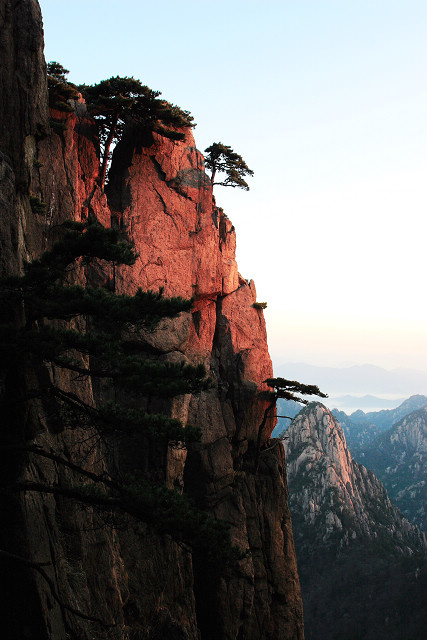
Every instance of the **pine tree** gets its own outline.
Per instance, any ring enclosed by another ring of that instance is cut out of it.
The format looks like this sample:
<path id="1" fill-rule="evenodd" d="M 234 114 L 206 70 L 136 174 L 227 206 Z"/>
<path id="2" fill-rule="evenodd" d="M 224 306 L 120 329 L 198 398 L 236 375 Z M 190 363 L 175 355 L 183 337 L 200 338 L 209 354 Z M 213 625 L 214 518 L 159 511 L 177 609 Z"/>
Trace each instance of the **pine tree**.
<path id="1" fill-rule="evenodd" d="M 276 401 L 280 398 L 297 402 L 307 405 L 310 401 L 295 394 L 296 393 L 307 396 L 313 395 L 324 398 L 329 397 L 319 390 L 318 386 L 314 385 L 308 385 L 295 381 L 291 381 L 280 377 L 264 379 L 264 383 L 271 387 L 275 391 L 265 391 L 261 393 L 261 397 L 269 402 L 264 412 L 263 419 L 258 428 L 258 432 L 255 467 L 255 472 L 257 472 L 259 464 L 259 455 L 264 431 L 266 424 L 271 412 L 276 406 Z"/>
<path id="2" fill-rule="evenodd" d="M 230 147 L 220 143 L 214 143 L 205 150 L 205 165 L 211 172 L 211 184 L 234 187 L 238 187 L 248 191 L 249 187 L 244 177 L 253 175 L 253 171 L 249 169 L 243 158 Z M 218 173 L 224 173 L 226 177 L 220 181 L 214 181 Z"/>
<path id="3" fill-rule="evenodd" d="M 176 129 L 194 127 L 193 118 L 190 113 L 160 98 L 161 92 L 152 90 L 133 77 L 122 77 L 116 76 L 89 86 L 81 84 L 80 89 L 87 103 L 90 112 L 98 123 L 101 149 L 101 164 L 99 182 L 103 189 L 109 164 L 111 145 L 121 139 L 125 123 L 131 120 L 140 127 L 149 131 L 155 131 L 166 137 L 177 140 L 184 139 L 184 134 Z"/>
<path id="4" fill-rule="evenodd" d="M 68 75 L 69 71 L 56 61 L 52 61 L 47 64 L 47 77 L 49 101 L 49 106 L 54 109 L 64 112 L 69 113 L 74 110 L 68 102 L 71 99 L 77 99 L 79 95 L 79 92 L 76 86 L 68 81 L 66 77 Z"/>

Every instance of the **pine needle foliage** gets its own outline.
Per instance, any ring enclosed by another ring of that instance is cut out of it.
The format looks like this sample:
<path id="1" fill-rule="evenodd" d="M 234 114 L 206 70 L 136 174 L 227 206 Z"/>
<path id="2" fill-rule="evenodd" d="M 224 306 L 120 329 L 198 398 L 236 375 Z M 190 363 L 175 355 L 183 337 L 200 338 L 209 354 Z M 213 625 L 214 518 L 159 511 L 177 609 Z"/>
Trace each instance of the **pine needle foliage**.
<path id="1" fill-rule="evenodd" d="M 292 400 L 307 405 L 310 401 L 295 395 L 297 393 L 308 396 L 314 395 L 323 398 L 327 398 L 328 396 L 319 390 L 318 386 L 312 385 L 307 385 L 296 381 L 292 381 L 279 377 L 275 378 L 268 378 L 263 382 L 275 390 L 271 393 L 272 400 L 275 401 L 280 398 L 288 400 Z"/>
<path id="2" fill-rule="evenodd" d="M 220 142 L 214 143 L 205 150 L 205 165 L 207 169 L 211 171 L 211 184 L 225 186 L 241 188 L 248 191 L 249 187 L 245 179 L 246 176 L 252 176 L 254 172 L 249 168 L 241 156 L 235 152 L 231 147 Z M 225 174 L 223 178 L 218 181 L 216 179 L 218 173 Z"/>
<path id="3" fill-rule="evenodd" d="M 79 95 L 78 88 L 73 84 L 67 81 L 66 75 L 68 75 L 69 71 L 56 61 L 52 61 L 47 64 L 47 76 L 49 103 L 50 108 L 66 113 L 71 113 L 73 108 L 68 101 L 78 99 Z"/>
<path id="4" fill-rule="evenodd" d="M 121 139 L 126 122 L 131 121 L 142 129 L 150 132 L 154 131 L 165 137 L 175 140 L 182 140 L 185 136 L 184 132 L 177 130 L 195 126 L 193 118 L 189 112 L 160 98 L 161 92 L 153 90 L 133 77 L 125 77 L 115 76 L 92 85 L 83 85 L 79 87 L 87 103 L 89 111 L 98 123 L 101 152 L 101 164 L 99 182 L 103 189 L 111 156 L 110 150 L 113 143 L 117 143 Z"/>

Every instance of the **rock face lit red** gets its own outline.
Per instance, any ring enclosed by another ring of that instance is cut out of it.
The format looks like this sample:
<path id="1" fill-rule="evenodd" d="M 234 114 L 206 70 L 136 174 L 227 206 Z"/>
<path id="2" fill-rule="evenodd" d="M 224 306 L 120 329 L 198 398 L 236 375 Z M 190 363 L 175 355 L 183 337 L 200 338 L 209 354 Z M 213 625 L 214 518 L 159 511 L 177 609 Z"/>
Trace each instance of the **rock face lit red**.
<path id="1" fill-rule="evenodd" d="M 42 39 L 37 2 L 5 2 L 16 20 L 24 16 L 32 37 L 14 43 L 20 59 L 7 58 L 16 75 L 28 83 L 28 97 L 16 103 L 16 118 L 31 124 L 14 126 L 1 149 L 3 197 L 4 273 L 16 272 L 24 259 L 35 258 L 55 240 L 55 225 L 66 219 L 84 220 L 92 213 L 104 224 L 119 225 L 134 244 L 139 256 L 135 265 L 112 272 L 105 267 L 77 274 L 80 280 L 102 281 L 114 278 L 117 292 L 133 292 L 139 287 L 194 298 L 193 310 L 173 321 L 164 321 L 156 331 L 144 337 L 148 345 L 164 358 L 205 364 L 214 387 L 196 396 L 186 396 L 171 403 L 171 415 L 202 428 L 202 440 L 188 451 L 174 445 L 158 463 L 168 486 L 185 485 L 185 490 L 201 499 L 212 514 L 230 523 L 234 542 L 250 553 L 242 560 L 239 573 L 212 594 L 191 553 L 164 536 L 92 528 L 93 514 L 47 495 L 25 494 L 14 501 L 9 531 L 19 532 L 12 550 L 31 559 L 51 563 L 53 581 L 64 602 L 117 625 L 109 632 L 111 640 L 142 631 L 152 637 L 161 630 L 173 629 L 189 639 L 302 640 L 302 609 L 287 499 L 286 473 L 282 447 L 267 439 L 274 425 L 273 417 L 263 438 L 258 473 L 254 472 L 253 453 L 265 406 L 263 380 L 272 375 L 262 311 L 252 307 L 256 299 L 255 287 L 239 275 L 235 259 L 235 231 L 229 219 L 215 203 L 201 154 L 197 150 L 190 130 L 179 143 L 157 135 L 142 144 L 130 128 L 115 150 L 107 196 L 97 187 L 98 163 L 92 123 L 82 102 L 75 103 L 75 114 L 51 113 L 66 125 L 64 133 L 41 134 L 49 129 L 46 110 L 39 106 L 47 102 L 44 63 L 40 62 Z M 65 613 L 52 597 L 48 584 L 27 568 L 9 588 L 9 615 L 2 619 L 11 639 L 25 636 L 61 640 L 70 632 L 84 639 L 93 637 L 92 623 Z M 61 456 L 81 448 L 84 434 L 77 431 L 48 432 L 42 406 L 35 404 L 29 422 L 35 441 Z M 72 480 L 71 476 L 52 462 L 35 457 L 24 471 L 25 478 L 53 482 Z M 30 192 L 47 204 L 47 216 L 34 215 L 29 205 Z M 85 452 L 94 472 L 102 467 L 96 447 Z M 90 402 L 99 393 L 89 381 L 80 393 Z M 57 371 L 58 383 L 68 390 L 76 383 Z M 31 148 L 31 162 L 11 152 L 16 148 Z M 21 71 L 26 59 L 34 61 L 27 81 Z M 17 185 L 17 176 L 28 175 L 24 196 Z M 37 100 L 31 100 L 30 87 L 39 87 Z M 15 117 L 0 102 L 1 116 Z M 8 31 L 11 41 L 20 30 Z M 0 19 L 10 20 L 10 14 L 3 12 Z"/>

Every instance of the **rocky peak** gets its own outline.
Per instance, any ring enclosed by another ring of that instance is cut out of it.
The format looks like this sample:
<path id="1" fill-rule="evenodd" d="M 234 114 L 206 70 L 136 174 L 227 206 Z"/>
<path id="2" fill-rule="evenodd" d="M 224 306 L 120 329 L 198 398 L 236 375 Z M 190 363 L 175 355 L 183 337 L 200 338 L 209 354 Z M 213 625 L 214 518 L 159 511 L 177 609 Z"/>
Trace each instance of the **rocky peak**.
<path id="1" fill-rule="evenodd" d="M 320 403 L 310 403 L 306 408 L 302 410 L 294 420 L 286 433 L 284 440 L 287 458 L 288 475 L 290 479 L 296 477 L 299 472 L 306 472 L 315 471 L 319 465 L 325 467 L 326 481 L 338 486 L 342 487 L 342 491 L 347 492 L 347 484 L 351 482 L 351 456 L 347 448 L 344 434 L 339 424 L 329 410 Z"/>
<path id="2" fill-rule="evenodd" d="M 339 424 L 327 408 L 317 402 L 309 405 L 294 418 L 283 440 L 286 451 L 290 504 L 304 604 L 306 636 L 313 640 L 359 638 L 370 640 L 399 640 L 403 637 L 422 637 L 425 630 L 422 600 L 427 570 L 425 538 L 418 528 L 408 522 L 391 502 L 384 487 L 371 471 L 354 461 L 346 446 L 344 434 Z"/>
<path id="3" fill-rule="evenodd" d="M 316 526 L 315 536 L 320 540 L 339 537 L 341 546 L 349 544 L 349 540 L 368 539 L 373 542 L 383 536 L 390 538 L 401 553 L 406 553 L 410 547 L 423 548 L 424 541 L 419 531 L 405 520 L 390 500 L 383 486 L 373 473 L 353 460 L 347 448 L 344 434 L 338 422 L 327 408 L 319 403 L 312 403 L 297 415 L 288 429 L 284 443 L 286 452 L 291 510 L 298 510 L 299 523 L 307 525 L 296 536 L 301 538 L 307 526 Z"/>

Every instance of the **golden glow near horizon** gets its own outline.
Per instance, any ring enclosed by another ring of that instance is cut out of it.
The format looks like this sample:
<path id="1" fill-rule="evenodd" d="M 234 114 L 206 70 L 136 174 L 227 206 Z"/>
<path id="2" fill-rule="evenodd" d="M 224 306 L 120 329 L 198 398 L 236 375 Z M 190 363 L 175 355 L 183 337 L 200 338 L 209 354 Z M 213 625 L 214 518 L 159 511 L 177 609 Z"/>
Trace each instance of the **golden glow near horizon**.
<path id="1" fill-rule="evenodd" d="M 386 317 L 383 324 L 380 319 L 373 323 L 366 319 L 338 316 L 334 318 L 327 316 L 314 318 L 317 326 L 313 327 L 313 316 L 309 322 L 306 315 L 288 315 L 286 326 L 274 319 L 274 309 L 267 318 L 269 348 L 275 364 L 290 362 L 307 362 L 319 366 L 341 367 L 352 364 L 374 363 L 388 370 L 399 368 L 427 369 L 423 354 L 427 353 L 427 327 L 414 325 L 409 327 L 407 323 L 388 325 Z"/>

